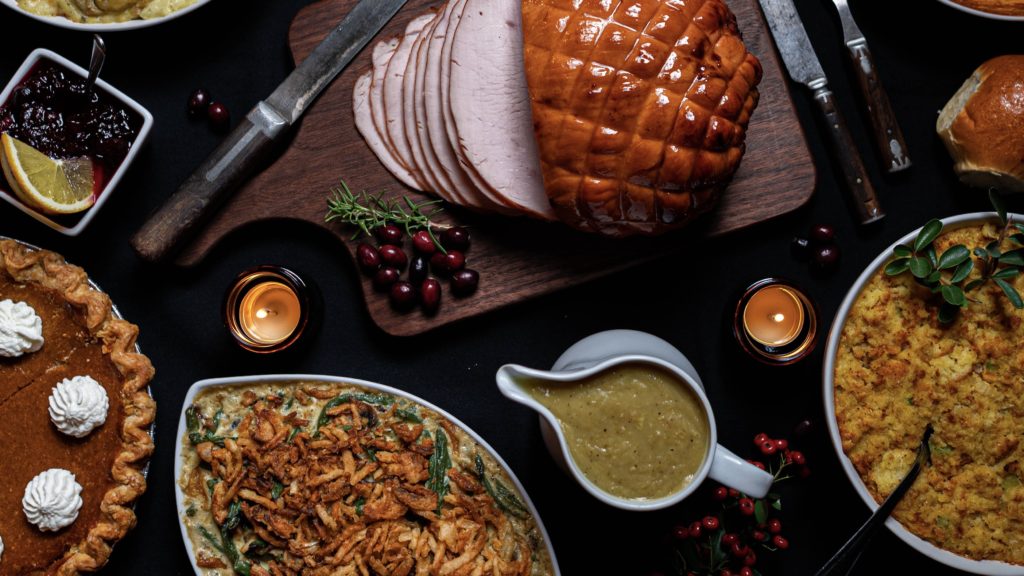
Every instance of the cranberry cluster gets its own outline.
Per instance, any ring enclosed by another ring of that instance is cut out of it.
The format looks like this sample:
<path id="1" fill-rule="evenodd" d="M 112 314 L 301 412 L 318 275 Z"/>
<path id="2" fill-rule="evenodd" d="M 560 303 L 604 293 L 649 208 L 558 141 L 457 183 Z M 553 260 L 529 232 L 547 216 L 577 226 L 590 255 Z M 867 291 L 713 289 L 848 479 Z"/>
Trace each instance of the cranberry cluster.
<path id="1" fill-rule="evenodd" d="M 793 239 L 791 245 L 793 255 L 802 262 L 810 261 L 816 270 L 823 272 L 830 272 L 837 267 L 840 257 L 840 250 L 836 240 L 836 235 L 833 227 L 825 224 L 819 224 L 812 227 L 807 237 L 798 236 Z"/>
<path id="2" fill-rule="evenodd" d="M 773 491 L 764 499 L 752 498 L 734 489 L 718 485 L 711 494 L 720 510 L 688 523 L 678 524 L 672 529 L 669 537 L 674 548 L 675 570 L 677 574 L 688 576 L 753 576 L 757 574 L 758 554 L 788 549 L 790 544 L 782 533 L 783 524 L 778 518 L 770 516 L 770 511 L 781 509 L 780 496 Z M 761 432 L 754 437 L 754 443 L 768 463 L 749 459 L 750 463 L 773 474 L 774 480 L 773 488 L 780 482 L 795 476 L 803 478 L 810 474 L 805 457 L 800 451 L 790 450 L 788 441 L 784 439 L 773 439 Z M 665 576 L 660 571 L 649 576 Z"/>
<path id="3" fill-rule="evenodd" d="M 229 127 L 230 121 L 230 114 L 227 108 L 223 103 L 212 100 L 210 94 L 205 90 L 201 88 L 194 91 L 189 98 L 186 110 L 189 116 L 194 119 L 199 119 L 205 116 L 213 129 L 219 131 L 224 131 Z"/>
<path id="4" fill-rule="evenodd" d="M 449 278 L 451 292 L 457 297 L 471 296 L 479 285 L 479 272 L 466 268 L 466 253 L 470 247 L 470 235 L 466 229 L 458 226 L 445 229 L 437 240 L 428 230 L 419 230 L 412 235 L 412 252 L 408 256 L 403 249 L 404 234 L 401 228 L 392 224 L 376 227 L 372 232 L 378 243 L 377 248 L 365 242 L 358 245 L 356 251 L 356 260 L 363 273 L 371 277 L 374 290 L 380 293 L 388 293 L 391 305 L 397 312 L 410 312 L 418 303 L 425 314 L 430 315 L 436 314 L 441 305 L 442 287 L 438 278 Z M 408 267 L 406 280 L 401 280 L 401 274 Z"/>

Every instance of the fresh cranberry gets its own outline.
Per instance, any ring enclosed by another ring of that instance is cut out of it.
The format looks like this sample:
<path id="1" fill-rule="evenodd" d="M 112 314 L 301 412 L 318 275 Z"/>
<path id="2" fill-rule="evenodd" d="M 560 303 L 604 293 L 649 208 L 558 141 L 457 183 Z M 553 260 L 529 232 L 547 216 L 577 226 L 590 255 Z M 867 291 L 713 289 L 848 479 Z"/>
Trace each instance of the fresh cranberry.
<path id="1" fill-rule="evenodd" d="M 739 542 L 734 542 L 729 548 L 730 553 L 734 556 L 740 558 L 746 555 L 749 551 L 749 547 Z"/>
<path id="2" fill-rule="evenodd" d="M 462 252 L 455 250 L 449 250 L 446 254 L 438 252 L 431 257 L 431 266 L 434 271 L 439 274 L 450 275 L 462 270 L 465 266 L 465 257 Z"/>
<path id="3" fill-rule="evenodd" d="M 738 542 L 738 536 L 733 533 L 725 533 L 722 538 L 722 544 L 726 546 L 730 546 L 734 543 Z"/>
<path id="4" fill-rule="evenodd" d="M 689 527 L 682 525 L 676 525 L 672 531 L 672 535 L 675 539 L 680 540 L 685 540 L 689 538 Z"/>
<path id="5" fill-rule="evenodd" d="M 392 306 L 397 310 L 402 312 L 406 312 L 412 309 L 416 304 L 418 297 L 416 290 L 410 283 L 403 281 L 399 281 L 392 285 L 389 292 L 389 299 Z"/>
<path id="6" fill-rule="evenodd" d="M 769 456 L 773 455 L 777 450 L 775 443 L 771 441 L 768 441 L 760 445 L 760 449 L 763 454 Z"/>
<path id="7" fill-rule="evenodd" d="M 376 227 L 372 231 L 374 236 L 381 245 L 390 245 L 401 246 L 403 238 L 403 230 L 394 224 L 388 224 Z"/>
<path id="8" fill-rule="evenodd" d="M 435 253 L 437 250 L 434 240 L 429 232 L 425 230 L 419 230 L 412 237 L 413 249 L 419 254 L 425 256 L 429 256 Z"/>
<path id="9" fill-rule="evenodd" d="M 824 224 L 819 224 L 812 227 L 810 233 L 810 239 L 817 244 L 824 244 L 833 243 L 835 239 L 835 231 L 832 226 Z"/>
<path id="10" fill-rule="evenodd" d="M 361 269 L 367 274 L 371 274 L 377 271 L 381 265 L 381 258 L 379 252 L 373 247 L 365 243 L 360 243 L 357 247 L 356 253 L 357 255 L 357 261 Z"/>
<path id="11" fill-rule="evenodd" d="M 458 272 L 451 278 L 451 286 L 453 294 L 458 297 L 465 297 L 471 295 L 476 291 L 479 284 L 479 273 L 474 270 L 467 269 Z"/>
<path id="12" fill-rule="evenodd" d="M 728 489 L 723 486 L 718 486 L 713 493 L 713 498 L 718 501 L 723 501 L 728 497 L 729 493 Z"/>
<path id="13" fill-rule="evenodd" d="M 230 125 L 230 114 L 227 107 L 223 104 L 214 100 L 209 105 L 207 109 L 207 117 L 212 127 L 217 130 L 224 130 Z"/>
<path id="14" fill-rule="evenodd" d="M 422 256 L 417 256 L 412 259 L 409 267 L 408 278 L 409 280 L 414 286 L 422 284 L 428 277 L 429 269 L 427 259 Z"/>
<path id="15" fill-rule="evenodd" d="M 772 544 L 777 548 L 781 550 L 786 550 L 789 546 L 788 540 L 780 535 L 775 535 L 772 539 Z"/>
<path id="16" fill-rule="evenodd" d="M 837 245 L 831 244 L 827 244 L 819 247 L 815 250 L 813 257 L 816 268 L 822 271 L 831 271 L 837 266 L 840 258 L 840 251 Z"/>
<path id="17" fill-rule="evenodd" d="M 743 566 L 738 573 L 739 575 L 740 576 L 753 576 L 754 574 L 753 570 L 748 566 Z"/>
<path id="18" fill-rule="evenodd" d="M 750 551 L 744 556 L 743 560 L 744 564 L 749 567 L 755 565 L 757 561 L 756 553 L 754 551 Z"/>
<path id="19" fill-rule="evenodd" d="M 438 310 L 441 304 L 442 290 L 440 282 L 436 279 L 432 278 L 428 278 L 422 282 L 420 292 L 421 304 L 424 312 L 429 315 L 435 314 Z"/>
<path id="20" fill-rule="evenodd" d="M 768 531 L 773 534 L 777 534 L 781 532 L 782 526 L 780 520 L 776 519 L 777 518 L 773 518 L 768 521 L 767 525 Z"/>
<path id="21" fill-rule="evenodd" d="M 446 250 L 457 250 L 465 252 L 470 248 L 470 234 L 464 227 L 455 226 L 444 231 L 441 235 L 440 241 Z"/>
<path id="22" fill-rule="evenodd" d="M 744 515 L 748 516 L 753 515 L 755 506 L 753 500 L 749 498 L 741 498 L 738 503 L 739 511 Z"/>
<path id="23" fill-rule="evenodd" d="M 790 451 L 790 458 L 793 463 L 801 466 L 805 464 L 806 462 L 805 456 L 801 452 L 797 451 Z"/>
<path id="24" fill-rule="evenodd" d="M 748 463 L 760 469 L 761 470 L 766 470 L 765 466 L 762 462 L 754 460 L 748 460 Z"/>
<path id="25" fill-rule="evenodd" d="M 699 538 L 702 534 L 702 527 L 700 522 L 694 521 L 689 527 L 689 536 L 692 538 Z"/>
<path id="26" fill-rule="evenodd" d="M 706 516 L 702 521 L 703 528 L 709 531 L 713 531 L 718 529 L 719 525 L 719 518 L 712 516 Z"/>
<path id="27" fill-rule="evenodd" d="M 784 439 L 778 439 L 774 440 L 777 450 L 784 451 L 788 449 L 788 441 Z"/>
<path id="28" fill-rule="evenodd" d="M 732 572 L 728 569 L 723 568 L 719 571 L 718 576 L 734 576 Z"/>
<path id="29" fill-rule="evenodd" d="M 755 530 L 750 534 L 754 540 L 758 542 L 762 542 L 768 539 L 768 535 L 763 531 L 759 530 Z"/>
<path id="30" fill-rule="evenodd" d="M 400 273 L 397 269 L 391 268 L 381 268 L 374 275 L 372 282 L 374 290 L 378 292 L 387 292 L 399 279 Z"/>
<path id="31" fill-rule="evenodd" d="M 400 270 L 404 270 L 408 263 L 408 259 L 404 251 L 398 246 L 390 244 L 384 244 L 378 250 L 382 263 L 386 266 Z"/>
<path id="32" fill-rule="evenodd" d="M 767 434 L 763 433 L 758 433 L 754 438 L 754 444 L 759 446 L 770 440 L 770 438 Z"/>
<path id="33" fill-rule="evenodd" d="M 195 119 L 201 118 L 206 113 L 210 103 L 210 98 L 209 93 L 205 90 L 200 88 L 194 91 L 191 95 L 188 101 L 187 108 L 188 115 L 192 118 Z"/>

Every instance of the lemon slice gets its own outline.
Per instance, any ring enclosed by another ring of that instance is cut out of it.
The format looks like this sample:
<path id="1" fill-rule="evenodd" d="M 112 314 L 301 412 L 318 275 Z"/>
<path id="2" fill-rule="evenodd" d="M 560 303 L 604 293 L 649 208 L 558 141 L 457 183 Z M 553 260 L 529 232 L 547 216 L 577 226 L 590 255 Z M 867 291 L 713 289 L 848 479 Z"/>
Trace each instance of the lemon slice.
<path id="1" fill-rule="evenodd" d="M 61 214 L 70 214 L 84 211 L 94 204 L 93 187 L 93 165 L 91 159 L 84 157 L 60 160 L 51 158 L 33 147 L 12 137 L 6 132 L 0 135 L 0 163 L 5 177 L 17 196 L 28 205 L 48 213 Z"/>

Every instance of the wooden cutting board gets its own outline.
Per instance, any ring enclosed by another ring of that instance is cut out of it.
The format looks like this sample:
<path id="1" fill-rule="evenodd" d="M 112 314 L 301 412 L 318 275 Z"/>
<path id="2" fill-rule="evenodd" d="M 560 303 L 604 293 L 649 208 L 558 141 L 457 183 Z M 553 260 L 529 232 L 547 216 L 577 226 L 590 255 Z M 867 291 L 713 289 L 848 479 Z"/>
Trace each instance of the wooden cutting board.
<path id="1" fill-rule="evenodd" d="M 585 282 L 694 245 L 706 238 L 741 229 L 795 210 L 811 199 L 817 175 L 768 31 L 756 0 L 727 0 L 738 19 L 746 43 L 762 62 L 764 73 L 760 102 L 749 125 L 746 157 L 716 210 L 688 230 L 660 237 L 615 241 L 576 232 L 561 225 L 477 214 L 451 207 L 441 220 L 471 227 L 472 247 L 467 257 L 467 266 L 481 272 L 480 290 L 471 298 L 455 299 L 446 291 L 439 314 L 430 318 L 417 311 L 402 315 L 392 311 L 385 296 L 373 292 L 368 278 L 362 278 L 368 309 L 375 322 L 388 334 L 414 335 L 442 325 Z M 367 48 L 309 109 L 288 149 L 267 169 L 251 181 L 221 209 L 182 254 L 178 263 L 188 266 L 199 262 L 221 238 L 242 226 L 259 221 L 284 218 L 306 221 L 329 230 L 353 252 L 356 243 L 349 240 L 353 230 L 324 222 L 328 193 L 344 179 L 353 190 L 383 191 L 390 196 L 407 195 L 418 201 L 425 197 L 403 186 L 382 166 L 355 130 L 351 103 L 354 80 L 370 66 L 371 49 Z M 302 61 L 357 0 L 321 0 L 302 9 L 292 23 L 288 40 L 296 62 Z M 411 0 L 377 38 L 399 35 L 409 20 L 440 3 L 435 0 Z"/>

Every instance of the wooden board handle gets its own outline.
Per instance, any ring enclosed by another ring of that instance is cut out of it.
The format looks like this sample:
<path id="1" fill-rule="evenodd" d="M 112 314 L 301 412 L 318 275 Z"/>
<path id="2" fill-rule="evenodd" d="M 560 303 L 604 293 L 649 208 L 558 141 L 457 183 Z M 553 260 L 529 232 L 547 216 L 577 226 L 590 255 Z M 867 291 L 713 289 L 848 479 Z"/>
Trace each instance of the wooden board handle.
<path id="1" fill-rule="evenodd" d="M 260 167 L 273 148 L 274 141 L 287 125 L 278 114 L 261 102 L 247 116 L 188 178 L 171 197 L 143 226 L 131 240 L 131 245 L 142 259 L 152 262 L 164 261 L 180 247 L 234 190 L 238 188 Z"/>
<path id="2" fill-rule="evenodd" d="M 892 173 L 904 170 L 912 165 L 907 153 L 907 146 L 888 97 L 877 73 L 873 57 L 864 39 L 848 44 L 849 53 L 870 118 L 877 146 L 881 155 L 886 171 Z"/>
<path id="3" fill-rule="evenodd" d="M 815 90 L 814 97 L 828 124 L 828 129 L 847 189 L 850 194 L 861 224 L 867 224 L 881 219 L 886 215 L 881 207 L 858 150 L 850 134 L 846 123 L 836 104 L 834 94 L 824 85 Z"/>

